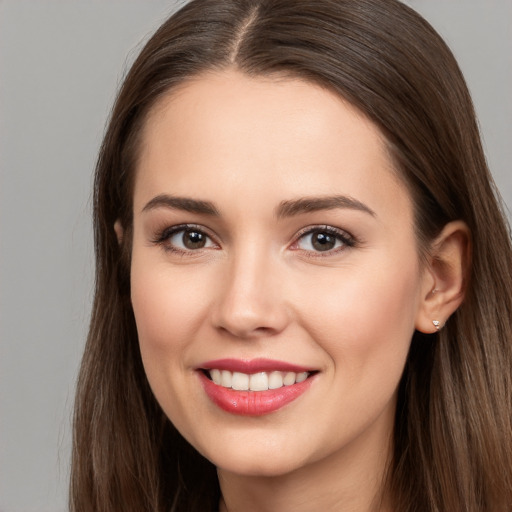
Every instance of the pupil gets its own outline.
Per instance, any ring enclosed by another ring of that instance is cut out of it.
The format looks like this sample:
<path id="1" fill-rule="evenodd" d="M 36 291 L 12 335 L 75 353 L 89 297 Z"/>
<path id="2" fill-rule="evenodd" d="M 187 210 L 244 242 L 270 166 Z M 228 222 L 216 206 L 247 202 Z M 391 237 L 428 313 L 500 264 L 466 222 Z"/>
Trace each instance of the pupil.
<path id="1" fill-rule="evenodd" d="M 312 244 L 315 249 L 319 251 L 326 251 L 334 248 L 336 240 L 334 236 L 324 233 L 320 232 L 313 235 L 313 239 Z"/>
<path id="2" fill-rule="evenodd" d="M 195 249 L 204 247 L 206 242 L 206 237 L 202 233 L 195 231 L 186 231 L 183 236 L 183 242 L 185 246 L 189 249 Z"/>

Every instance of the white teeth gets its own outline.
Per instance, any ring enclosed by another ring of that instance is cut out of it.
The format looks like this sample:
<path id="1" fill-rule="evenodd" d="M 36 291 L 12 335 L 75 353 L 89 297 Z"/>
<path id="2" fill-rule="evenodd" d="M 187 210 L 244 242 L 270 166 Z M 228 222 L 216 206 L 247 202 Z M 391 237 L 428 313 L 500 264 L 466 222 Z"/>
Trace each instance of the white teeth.
<path id="1" fill-rule="evenodd" d="M 222 370 L 221 375 L 221 386 L 225 387 L 230 388 L 232 384 L 232 374 L 230 371 L 226 370 Z"/>
<path id="2" fill-rule="evenodd" d="M 208 371 L 213 382 L 218 385 L 240 391 L 262 391 L 278 389 L 284 386 L 288 386 L 302 382 L 308 378 L 310 372 L 303 372 L 299 373 L 274 371 L 270 372 L 259 372 L 251 375 L 239 372 L 231 372 L 227 370 L 212 369 Z"/>
<path id="3" fill-rule="evenodd" d="M 283 377 L 281 373 L 282 372 L 275 371 L 269 374 L 268 387 L 270 389 L 277 389 L 282 387 L 283 385 Z"/>
<path id="4" fill-rule="evenodd" d="M 242 373 L 237 372 L 233 372 L 232 380 L 231 385 L 232 389 L 243 391 L 244 390 L 248 390 L 249 388 L 249 375 Z"/>
<path id="5" fill-rule="evenodd" d="M 295 382 L 296 374 L 293 372 L 287 372 L 283 379 L 283 383 L 285 386 L 289 386 L 294 384 Z"/>
<path id="6" fill-rule="evenodd" d="M 302 382 L 307 379 L 308 375 L 308 373 L 307 372 L 303 372 L 297 374 L 295 382 L 298 383 Z"/>
<path id="7" fill-rule="evenodd" d="M 210 372 L 210 375 L 214 383 L 218 385 L 221 385 L 222 379 L 222 375 L 220 370 L 216 369 L 212 369 Z"/>
<path id="8" fill-rule="evenodd" d="M 252 391 L 263 391 L 269 389 L 269 380 L 268 375 L 264 372 L 259 373 L 250 375 L 249 384 L 249 389 Z"/>

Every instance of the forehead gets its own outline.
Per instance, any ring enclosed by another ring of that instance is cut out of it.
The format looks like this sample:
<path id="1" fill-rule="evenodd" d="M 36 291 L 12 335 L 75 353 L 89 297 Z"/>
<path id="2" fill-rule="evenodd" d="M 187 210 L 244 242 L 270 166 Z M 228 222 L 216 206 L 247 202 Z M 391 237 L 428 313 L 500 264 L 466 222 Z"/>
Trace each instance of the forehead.
<path id="1" fill-rule="evenodd" d="M 249 77 L 237 71 L 231 70 L 199 76 L 172 90 L 157 103 L 148 116 L 143 132 L 135 185 L 135 208 L 157 194 L 166 193 L 212 199 L 235 201 L 234 195 L 246 194 L 248 200 L 259 195 L 277 201 L 297 196 L 341 193 L 384 204 L 399 198 L 404 205 L 410 199 L 393 166 L 380 130 L 360 112 L 333 92 L 312 83 L 297 79 L 268 77 Z"/>

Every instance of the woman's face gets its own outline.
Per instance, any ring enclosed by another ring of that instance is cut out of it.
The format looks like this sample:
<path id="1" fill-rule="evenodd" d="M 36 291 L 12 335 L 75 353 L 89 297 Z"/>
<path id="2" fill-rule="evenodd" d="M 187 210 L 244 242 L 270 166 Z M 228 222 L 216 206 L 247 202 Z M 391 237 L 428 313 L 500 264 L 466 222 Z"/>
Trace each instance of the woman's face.
<path id="1" fill-rule="evenodd" d="M 144 131 L 134 193 L 134 223 L 131 280 L 132 299 L 144 365 L 152 390 L 166 414 L 186 439 L 219 468 L 245 475 L 279 475 L 319 461 L 375 456 L 386 452 L 392 427 L 397 390 L 426 285 L 417 254 L 410 196 L 394 171 L 379 130 L 337 95 L 310 83 L 289 79 L 250 78 L 232 70 L 202 76 L 169 93 L 152 111 Z"/>

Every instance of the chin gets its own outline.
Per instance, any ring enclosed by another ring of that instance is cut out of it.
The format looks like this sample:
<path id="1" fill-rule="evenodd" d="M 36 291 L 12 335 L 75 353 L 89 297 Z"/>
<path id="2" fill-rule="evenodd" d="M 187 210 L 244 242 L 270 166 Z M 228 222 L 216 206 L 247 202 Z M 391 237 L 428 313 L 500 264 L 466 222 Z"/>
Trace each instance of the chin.
<path id="1" fill-rule="evenodd" d="M 242 476 L 267 478 L 284 476 L 293 472 L 306 465 L 298 461 L 288 460 L 278 455 L 276 458 L 275 453 L 273 457 L 266 457 L 262 461 L 260 457 L 256 458 L 252 454 L 242 458 L 222 458 L 222 460 L 212 461 L 217 468 L 223 471 Z"/>
<path id="2" fill-rule="evenodd" d="M 273 443 L 269 444 L 247 446 L 241 443 L 237 445 L 233 444 L 227 447 L 222 447 L 218 444 L 215 450 L 205 450 L 202 454 L 215 465 L 218 469 L 235 474 L 254 477 L 273 477 L 282 476 L 293 472 L 308 464 L 308 459 L 306 454 L 300 454 L 299 448 L 289 449 L 292 447 L 277 446 Z"/>

